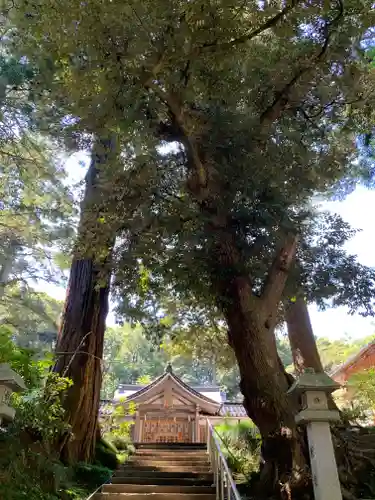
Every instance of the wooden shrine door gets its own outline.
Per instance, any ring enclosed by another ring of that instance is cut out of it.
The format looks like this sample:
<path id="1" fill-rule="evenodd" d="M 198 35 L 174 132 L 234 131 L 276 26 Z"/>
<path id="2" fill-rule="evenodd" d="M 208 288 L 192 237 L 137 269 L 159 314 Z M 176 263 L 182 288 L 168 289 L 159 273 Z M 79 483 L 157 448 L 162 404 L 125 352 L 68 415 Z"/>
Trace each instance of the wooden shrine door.
<path id="1" fill-rule="evenodd" d="M 143 421 L 143 427 L 142 440 L 143 442 L 162 443 L 185 443 L 192 442 L 192 421 L 189 422 L 187 419 L 164 419 L 162 420 L 152 419 L 150 420 Z"/>

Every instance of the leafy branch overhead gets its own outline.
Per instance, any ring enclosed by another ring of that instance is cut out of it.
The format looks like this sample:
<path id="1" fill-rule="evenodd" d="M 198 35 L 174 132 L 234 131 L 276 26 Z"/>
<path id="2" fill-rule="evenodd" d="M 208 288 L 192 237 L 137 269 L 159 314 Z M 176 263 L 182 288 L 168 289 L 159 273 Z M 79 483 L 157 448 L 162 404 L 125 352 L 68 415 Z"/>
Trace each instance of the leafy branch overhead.
<path id="1" fill-rule="evenodd" d="M 124 252 L 118 251 L 119 265 L 118 283 L 137 278 L 137 260 L 140 256 L 159 284 L 157 276 L 164 264 L 177 274 L 166 277 L 176 286 L 184 262 L 198 270 L 196 279 L 190 278 L 193 292 L 216 298 L 223 281 L 252 269 L 250 286 L 255 298 L 260 296 L 265 276 L 270 283 L 277 277 L 270 266 L 287 233 L 303 233 L 305 221 L 317 216 L 309 206 L 310 196 L 339 187 L 349 190 L 359 175 L 365 174 L 369 164 L 358 162 L 354 136 L 370 128 L 372 116 L 373 75 L 361 46 L 371 35 L 371 2 L 334 1 L 309 4 L 299 1 L 261 6 L 255 2 L 220 2 L 220 8 L 200 1 L 190 5 L 183 2 L 112 2 L 108 5 L 93 0 L 73 3 L 68 11 L 60 2 L 21 3 L 8 14 L 17 27 L 9 44 L 19 45 L 21 50 L 39 70 L 40 86 L 48 84 L 49 93 L 41 99 L 59 99 L 72 118 L 64 129 L 94 132 L 109 127 L 120 131 L 126 169 L 113 190 L 112 213 L 117 215 Z M 236 249 L 223 265 L 218 234 L 235 243 Z M 45 72 L 43 59 L 47 51 L 53 60 Z M 213 284 L 212 277 L 224 274 L 224 278 Z M 162 155 L 155 150 L 161 142 L 164 146 Z M 143 249 L 141 240 L 144 233 L 147 239 Z M 179 271 L 169 265 L 179 262 Z M 134 256 L 129 256 L 129 248 L 134 249 Z"/>
<path id="2" fill-rule="evenodd" d="M 54 60 L 53 71 L 39 78 L 51 78 L 50 96 L 69 101 L 68 110 L 79 119 L 79 126 L 73 121 L 65 128 L 93 131 L 106 126 L 120 127 L 127 169 L 115 191 L 113 212 L 124 218 L 120 222 L 133 245 L 143 232 L 160 231 L 165 235 L 156 248 L 164 252 L 169 227 L 173 244 L 185 234 L 195 246 L 201 236 L 201 244 L 213 244 L 213 233 L 229 226 L 241 248 L 232 272 L 236 273 L 261 250 L 269 260 L 279 245 L 266 228 L 272 228 L 276 238 L 289 231 L 301 232 L 304 220 L 312 215 L 306 203 L 310 196 L 335 187 L 350 189 L 358 175 L 364 175 L 368 165 L 356 162 L 355 133 L 365 132 L 371 125 L 370 104 L 373 100 L 373 74 L 361 47 L 371 35 L 370 4 L 338 1 L 310 4 L 300 1 L 289 2 L 283 7 L 221 2 L 219 9 L 204 2 L 184 3 L 112 2 L 108 6 L 94 0 L 83 3 L 74 1 L 68 13 L 60 3 L 47 3 L 21 4 L 9 15 L 23 31 L 14 33 L 15 44 L 21 37 L 23 51 L 29 50 L 30 60 L 43 67 L 40 57 L 48 50 Z M 154 149 L 160 140 L 174 143 L 173 149 L 158 155 Z M 253 277 L 252 288 L 258 296 L 266 271 Z M 207 276 L 196 255 L 194 262 L 203 277 Z M 147 259 L 147 250 L 138 253 Z M 124 238 L 126 251 L 130 240 Z M 193 253 L 203 255 L 198 247 Z"/>

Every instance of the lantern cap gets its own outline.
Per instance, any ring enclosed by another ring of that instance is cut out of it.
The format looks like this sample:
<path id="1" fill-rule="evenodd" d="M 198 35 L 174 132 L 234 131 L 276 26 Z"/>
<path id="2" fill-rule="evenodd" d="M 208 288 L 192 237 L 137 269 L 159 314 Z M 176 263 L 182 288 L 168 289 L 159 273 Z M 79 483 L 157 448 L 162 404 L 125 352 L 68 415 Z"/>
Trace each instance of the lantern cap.
<path id="1" fill-rule="evenodd" d="M 4 363 L 0 365 L 0 385 L 4 386 L 10 389 L 14 392 L 18 392 L 26 389 L 26 386 L 21 376 L 16 373 L 8 364 Z"/>
<path id="2" fill-rule="evenodd" d="M 288 393 L 302 393 L 308 391 L 321 391 L 327 393 L 331 393 L 335 391 L 342 386 L 335 381 L 324 372 L 316 373 L 312 368 L 307 368 L 296 380 L 290 388 L 289 387 Z"/>

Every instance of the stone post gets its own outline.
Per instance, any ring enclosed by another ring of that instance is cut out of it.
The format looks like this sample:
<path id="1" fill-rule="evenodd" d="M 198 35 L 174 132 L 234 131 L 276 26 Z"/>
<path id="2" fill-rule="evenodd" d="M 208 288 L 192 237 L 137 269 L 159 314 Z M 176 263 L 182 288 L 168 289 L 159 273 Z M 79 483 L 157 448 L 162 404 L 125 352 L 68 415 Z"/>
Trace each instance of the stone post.
<path id="1" fill-rule="evenodd" d="M 325 373 L 315 373 L 314 370 L 307 369 L 295 382 L 288 392 L 300 395 L 302 400 L 302 409 L 296 416 L 296 420 L 297 424 L 306 424 L 314 492 L 315 500 L 342 500 L 342 496 L 334 450 L 330 428 L 330 422 L 337 421 L 340 419 L 338 411 L 329 410 L 327 396 L 341 386 L 335 382 Z"/>
<path id="2" fill-rule="evenodd" d="M 193 441 L 197 443 L 201 442 L 200 441 L 200 408 L 197 404 L 196 406 L 195 419 L 194 439 Z"/>
<path id="3" fill-rule="evenodd" d="M 15 411 L 9 404 L 9 400 L 12 392 L 17 392 L 26 389 L 23 379 L 16 373 L 12 370 L 8 364 L 0 364 L 0 426 L 4 423 L 9 422 L 13 420 L 15 415 Z"/>
<path id="4" fill-rule="evenodd" d="M 135 414 L 135 418 L 134 431 L 133 440 L 136 444 L 137 443 L 140 441 L 140 431 L 141 421 L 139 411 L 137 410 Z"/>

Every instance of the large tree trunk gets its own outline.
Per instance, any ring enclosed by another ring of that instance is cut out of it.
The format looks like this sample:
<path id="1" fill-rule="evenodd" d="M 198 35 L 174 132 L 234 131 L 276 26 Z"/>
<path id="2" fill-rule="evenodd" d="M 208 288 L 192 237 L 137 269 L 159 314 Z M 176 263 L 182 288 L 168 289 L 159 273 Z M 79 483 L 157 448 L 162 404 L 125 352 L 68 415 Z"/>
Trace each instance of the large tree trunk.
<path id="1" fill-rule="evenodd" d="M 63 404 L 66 411 L 66 421 L 71 427 L 71 437 L 63 440 L 60 444 L 61 457 L 67 462 L 88 461 L 93 459 L 98 431 L 98 416 L 102 376 L 101 367 L 106 316 L 108 312 L 111 254 L 116 235 L 106 226 L 103 214 L 109 191 L 105 179 L 105 170 L 111 160 L 117 156 L 114 140 L 101 137 L 95 142 L 91 162 L 86 179 L 86 189 L 82 207 L 81 218 L 75 252 L 71 269 L 66 301 L 56 349 L 57 359 L 54 370 L 62 376 L 70 378 L 73 382 L 73 386 L 69 388 L 63 400 Z"/>
<path id="2" fill-rule="evenodd" d="M 274 335 L 277 306 L 286 280 L 287 272 L 295 251 L 295 239 L 286 243 L 275 259 L 260 298 L 254 296 L 249 276 L 240 272 L 241 255 L 236 244 L 236 235 L 227 230 L 217 232 L 217 239 L 213 252 L 216 265 L 213 269 L 212 280 L 218 300 L 218 304 L 225 316 L 228 326 L 228 340 L 234 351 L 238 362 L 241 378 L 241 388 L 244 398 L 244 405 L 249 416 L 260 430 L 262 437 L 262 457 L 264 461 L 262 472 L 261 490 L 264 494 L 273 492 L 281 486 L 286 492 L 305 475 L 300 473 L 306 466 L 305 458 L 304 439 L 299 433 L 295 423 L 295 415 L 298 410 L 298 401 L 290 398 L 287 393 L 291 380 L 279 360 Z"/>
<path id="3" fill-rule="evenodd" d="M 321 361 L 311 323 L 307 304 L 302 294 L 299 294 L 296 299 L 288 302 L 285 306 L 285 319 L 287 324 L 288 334 L 296 374 L 299 375 L 307 368 L 313 369 L 316 373 L 321 373 L 325 371 Z M 328 404 L 330 409 L 339 410 L 332 396 L 328 395 Z"/>
<path id="4" fill-rule="evenodd" d="M 307 476 L 301 473 L 306 464 L 303 438 L 298 432 L 294 417 L 297 410 L 297 402 L 289 399 L 287 393 L 290 381 L 278 357 L 274 335 L 278 306 L 281 300 L 290 265 L 294 258 L 297 240 L 296 236 L 289 235 L 284 246 L 277 255 L 270 269 L 260 297 L 253 295 L 253 284 L 244 264 L 246 258 L 243 254 L 243 247 L 248 244 L 236 230 L 231 212 L 232 201 L 225 196 L 226 187 L 215 167 L 215 162 L 209 159 L 201 136 L 192 136 L 191 127 L 178 99 L 172 94 L 164 94 L 164 98 L 170 113 L 174 135 L 178 132 L 186 153 L 188 174 L 187 189 L 192 199 L 196 203 L 205 219 L 205 233 L 207 244 L 207 266 L 210 270 L 212 291 L 228 325 L 228 341 L 234 350 L 238 362 L 241 378 L 241 390 L 244 396 L 244 405 L 249 416 L 259 428 L 263 442 L 263 456 L 265 463 L 263 470 L 263 484 L 268 484 L 272 492 L 281 487 L 288 497 L 293 481 Z M 274 112 L 283 107 L 278 103 L 262 115 L 260 127 L 262 131 L 266 125 L 276 119 Z"/>
<path id="5" fill-rule="evenodd" d="M 303 296 L 299 296 L 294 300 L 288 302 L 285 307 L 285 317 L 287 325 L 288 333 L 293 359 L 295 370 L 297 374 L 301 374 L 307 368 L 311 368 L 318 372 L 324 371 L 313 332 L 309 314 L 307 304 Z"/>

